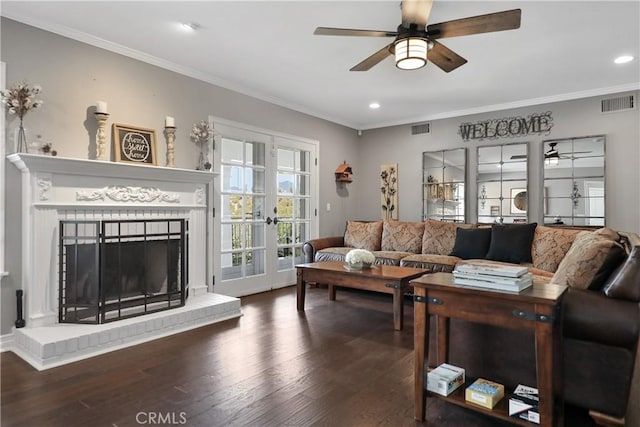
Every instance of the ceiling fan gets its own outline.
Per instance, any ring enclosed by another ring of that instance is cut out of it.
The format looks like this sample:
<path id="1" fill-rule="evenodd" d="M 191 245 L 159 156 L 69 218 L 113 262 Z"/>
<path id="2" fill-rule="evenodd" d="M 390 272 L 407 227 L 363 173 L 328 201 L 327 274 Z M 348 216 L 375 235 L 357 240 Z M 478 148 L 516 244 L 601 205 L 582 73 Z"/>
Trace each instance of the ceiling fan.
<path id="1" fill-rule="evenodd" d="M 449 72 L 465 64 L 468 61 L 437 41 L 437 39 L 500 31 L 520 28 L 521 10 L 517 9 L 465 18 L 427 25 L 427 21 L 431 10 L 433 0 L 402 0 L 401 4 L 402 14 L 402 23 L 397 27 L 397 31 L 388 31 L 319 27 L 314 31 L 314 35 L 351 36 L 380 37 L 395 37 L 395 40 L 350 69 L 350 71 L 366 71 L 376 65 L 388 56 L 395 55 L 396 67 L 403 69 L 417 69 L 426 65 L 427 59 L 432 62 L 444 71 Z"/>
<path id="2" fill-rule="evenodd" d="M 560 159 L 572 159 L 574 154 L 584 154 L 591 153 L 591 151 L 574 151 L 570 154 L 560 154 L 556 148 L 557 142 L 549 142 L 549 149 L 544 154 L 544 160 L 545 164 L 550 165 L 557 165 Z M 511 159 L 526 159 L 528 154 L 523 154 L 521 155 L 515 155 L 511 156 Z"/>

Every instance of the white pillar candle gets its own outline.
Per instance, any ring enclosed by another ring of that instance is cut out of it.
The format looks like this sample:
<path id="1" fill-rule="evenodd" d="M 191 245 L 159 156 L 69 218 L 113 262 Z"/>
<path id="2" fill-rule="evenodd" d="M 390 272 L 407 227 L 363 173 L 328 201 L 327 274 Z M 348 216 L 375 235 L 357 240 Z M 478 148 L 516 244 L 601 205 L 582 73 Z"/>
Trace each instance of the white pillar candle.
<path id="1" fill-rule="evenodd" d="M 107 103 L 103 101 L 97 101 L 96 107 L 96 111 L 97 113 L 108 114 L 107 107 Z"/>
<path id="2" fill-rule="evenodd" d="M 165 121 L 165 127 L 175 127 L 175 119 L 174 117 L 166 116 Z"/>

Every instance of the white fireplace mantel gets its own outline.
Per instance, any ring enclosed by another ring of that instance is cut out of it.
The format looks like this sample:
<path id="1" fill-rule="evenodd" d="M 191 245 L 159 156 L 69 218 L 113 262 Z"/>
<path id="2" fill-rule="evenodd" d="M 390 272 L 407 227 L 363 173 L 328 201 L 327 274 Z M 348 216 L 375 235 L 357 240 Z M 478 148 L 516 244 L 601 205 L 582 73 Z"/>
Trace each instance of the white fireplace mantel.
<path id="1" fill-rule="evenodd" d="M 13 351 L 39 370 L 49 368 L 213 323 L 239 317 L 242 313 L 239 299 L 209 292 L 208 279 L 212 277 L 213 265 L 212 249 L 213 245 L 212 216 L 213 173 L 180 169 L 24 154 L 12 154 L 7 157 L 21 173 L 22 218 L 21 287 L 24 292 L 24 316 L 27 326 L 14 329 Z M 58 324 L 58 249 L 60 220 L 81 220 L 172 219 L 187 218 L 189 228 L 188 251 L 188 296 L 186 306 L 98 325 Z"/>
<path id="2" fill-rule="evenodd" d="M 189 222 L 189 259 L 188 272 L 190 297 L 208 292 L 207 278 L 212 276 L 211 212 L 210 201 L 214 174 L 210 172 L 89 160 L 76 159 L 19 153 L 6 156 L 22 173 L 22 287 L 25 299 L 24 315 L 28 328 L 57 324 L 58 310 L 58 226 L 60 220 L 147 219 L 164 218 L 186 218 Z"/>

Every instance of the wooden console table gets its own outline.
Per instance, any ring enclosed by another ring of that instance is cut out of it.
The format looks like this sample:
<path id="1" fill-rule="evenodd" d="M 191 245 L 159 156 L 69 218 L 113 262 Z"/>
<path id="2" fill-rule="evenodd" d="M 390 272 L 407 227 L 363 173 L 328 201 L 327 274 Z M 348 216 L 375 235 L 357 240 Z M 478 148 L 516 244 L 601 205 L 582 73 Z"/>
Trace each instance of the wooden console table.
<path id="1" fill-rule="evenodd" d="M 346 270 L 344 262 L 336 261 L 326 261 L 297 265 L 297 310 L 304 311 L 306 282 L 314 282 L 328 285 L 330 301 L 336 300 L 336 286 L 374 291 L 393 295 L 394 330 L 402 330 L 403 324 L 404 305 L 402 300 L 411 280 L 429 272 L 429 270 L 416 268 L 384 265 L 373 265 L 370 269 L 356 270 Z"/>
<path id="2" fill-rule="evenodd" d="M 425 361 L 429 362 L 429 315 L 435 315 L 437 331 L 437 346 L 436 365 L 448 362 L 449 318 L 459 318 L 469 321 L 516 329 L 530 329 L 535 331 L 537 382 L 539 397 L 540 427 L 550 427 L 563 422 L 561 343 L 561 320 L 560 301 L 567 287 L 563 285 L 535 285 L 518 293 L 511 293 L 467 287 L 454 284 L 453 275 L 449 273 L 436 273 L 423 276 L 410 282 L 414 288 L 414 331 L 415 419 L 421 421 L 425 419 L 426 401 L 427 394 L 470 409 L 523 426 L 536 425 L 508 415 L 508 401 L 510 394 L 506 393 L 502 401 L 492 410 L 465 402 L 464 390 L 473 380 L 468 377 L 465 384 L 446 397 L 425 391 Z"/>

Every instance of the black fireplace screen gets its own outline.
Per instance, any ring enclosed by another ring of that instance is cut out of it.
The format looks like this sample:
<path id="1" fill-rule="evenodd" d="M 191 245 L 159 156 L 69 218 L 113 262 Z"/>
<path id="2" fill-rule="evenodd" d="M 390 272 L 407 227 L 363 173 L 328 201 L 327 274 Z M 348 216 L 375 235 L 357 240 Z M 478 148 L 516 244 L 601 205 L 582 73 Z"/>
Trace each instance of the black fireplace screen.
<path id="1" fill-rule="evenodd" d="M 187 295 L 187 252 L 188 224 L 185 219 L 161 219 L 155 220 L 71 221 L 60 221 L 59 259 L 59 322 L 97 324 L 184 306 Z"/>

